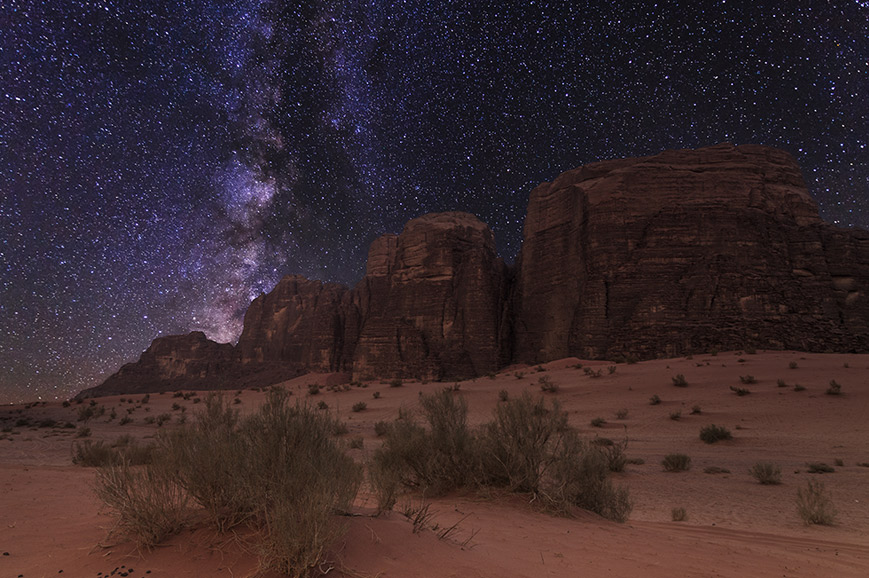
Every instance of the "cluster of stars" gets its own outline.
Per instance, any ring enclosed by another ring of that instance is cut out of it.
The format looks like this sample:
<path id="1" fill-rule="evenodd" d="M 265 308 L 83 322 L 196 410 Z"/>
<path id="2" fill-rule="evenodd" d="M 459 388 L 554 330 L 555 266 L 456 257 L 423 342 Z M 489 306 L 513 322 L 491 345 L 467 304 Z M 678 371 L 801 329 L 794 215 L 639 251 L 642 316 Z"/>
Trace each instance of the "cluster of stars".
<path id="1" fill-rule="evenodd" d="M 353 285 L 361 276 L 369 243 L 382 232 L 398 232 L 407 220 L 428 212 L 459 209 L 476 214 L 494 230 L 500 253 L 509 263 L 517 254 L 528 193 L 537 184 L 585 162 L 728 142 L 779 146 L 795 155 L 826 221 L 869 229 L 869 9 L 864 1 L 764 4 L 709 0 L 679 7 L 671 3 L 533 0 L 497 2 L 212 0 L 89 1 L 11 0 L 0 7 L 0 310 L 0 401 L 65 397 L 106 377 L 161 335 L 199 330 L 220 341 L 236 340 L 248 302 L 290 272 Z"/>

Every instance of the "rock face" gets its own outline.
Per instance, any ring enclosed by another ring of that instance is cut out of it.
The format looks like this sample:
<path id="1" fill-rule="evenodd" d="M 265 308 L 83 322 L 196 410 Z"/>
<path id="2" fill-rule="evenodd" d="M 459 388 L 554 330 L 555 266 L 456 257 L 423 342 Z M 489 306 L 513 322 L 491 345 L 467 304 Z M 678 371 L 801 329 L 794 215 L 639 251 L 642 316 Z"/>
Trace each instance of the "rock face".
<path id="1" fill-rule="evenodd" d="M 200 333 L 156 339 L 137 363 L 126 365 L 102 385 L 81 395 L 275 383 L 308 371 L 351 372 L 357 378 L 461 379 L 492 372 L 512 362 L 537 363 L 569 356 L 585 358 L 651 357 L 747 347 L 817 351 L 869 351 L 869 231 L 839 229 L 821 221 L 794 159 L 782 151 L 761 146 L 724 144 L 696 150 L 668 151 L 652 157 L 606 161 L 577 168 L 535 188 L 530 195 L 522 248 L 515 267 L 507 268 L 497 256 L 491 230 L 467 212 L 431 214 L 409 221 L 400 235 L 383 235 L 370 246 L 366 274 L 354 289 L 290 275 L 250 305 L 238 346 L 215 344 Z"/>
<path id="2" fill-rule="evenodd" d="M 496 254 L 492 231 L 474 216 L 466 213 L 450 212 L 423 216 L 408 222 L 401 234 L 382 236 L 371 245 L 366 275 L 354 291 L 354 304 L 359 312 L 360 325 L 353 363 L 353 373 L 358 376 L 438 378 L 467 378 L 497 370 L 505 362 L 501 339 L 502 310 L 506 299 L 506 268 Z"/>
<path id="3" fill-rule="evenodd" d="M 804 350 L 867 350 L 869 237 L 866 233 L 837 230 L 821 222 L 794 159 L 782 151 L 760 146 L 726 144 L 692 151 L 669 151 L 653 157 L 600 162 L 565 173 L 552 182 L 540 185 L 531 193 L 515 290 L 515 360 L 532 363 L 568 356 L 592 358 L 672 356 L 689 352 L 748 347 L 789 348 Z"/>
<path id="4" fill-rule="evenodd" d="M 156 338 L 136 363 L 128 363 L 99 386 L 81 392 L 77 397 L 91 397 L 107 395 L 150 392 L 186 388 L 218 389 L 228 374 L 232 374 L 235 367 L 234 347 L 229 344 L 219 344 L 206 338 L 203 332 L 193 332 L 186 335 L 176 335 Z"/>

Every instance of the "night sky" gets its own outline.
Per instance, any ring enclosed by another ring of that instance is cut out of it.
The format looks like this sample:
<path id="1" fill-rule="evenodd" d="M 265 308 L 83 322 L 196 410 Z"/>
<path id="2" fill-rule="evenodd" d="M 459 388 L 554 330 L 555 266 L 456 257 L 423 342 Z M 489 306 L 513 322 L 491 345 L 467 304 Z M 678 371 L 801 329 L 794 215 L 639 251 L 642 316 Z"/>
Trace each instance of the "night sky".
<path id="1" fill-rule="evenodd" d="M 869 227 L 869 1 L 544 2 L 322 1 L 2 1 L 0 17 L 0 402 L 62 398 L 97 383 L 140 354 L 156 336 L 201 330 L 217 341 L 236 341 L 246 304 L 289 272 L 352 285 L 362 277 L 368 245 L 379 233 L 400 231 L 405 221 L 428 212 L 459 209 L 476 214 L 494 230 L 501 256 L 510 263 L 517 254 L 528 195 L 533 186 L 586 162 L 729 142 L 778 146 L 795 155 L 824 218 L 845 227 Z"/>

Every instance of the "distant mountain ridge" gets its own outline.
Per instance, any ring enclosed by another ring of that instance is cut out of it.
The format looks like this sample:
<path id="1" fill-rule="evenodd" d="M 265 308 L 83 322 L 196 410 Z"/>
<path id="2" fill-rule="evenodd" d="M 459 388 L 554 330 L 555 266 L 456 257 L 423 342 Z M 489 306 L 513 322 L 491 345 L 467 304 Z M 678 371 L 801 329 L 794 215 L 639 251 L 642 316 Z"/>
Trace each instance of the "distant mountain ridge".
<path id="1" fill-rule="evenodd" d="M 311 371 L 346 372 L 356 378 L 462 379 L 490 373 L 512 363 L 539 363 L 563 357 L 599 358 L 675 356 L 717 349 L 755 348 L 869 352 L 869 231 L 839 229 L 821 220 L 795 160 L 785 151 L 757 145 L 724 144 L 693 150 L 667 151 L 651 157 L 605 161 L 579 167 L 535 188 L 530 195 L 520 256 L 511 268 L 498 259 L 491 229 L 471 214 L 456 212 L 430 214 L 409 221 L 400 235 L 383 235 L 371 244 L 365 277 L 353 288 L 288 275 L 270 292 L 255 299 L 245 315 L 244 330 L 236 346 L 211 342 L 201 333 L 157 338 L 140 359 L 80 396 L 195 388 L 229 388 L 274 383 Z"/>

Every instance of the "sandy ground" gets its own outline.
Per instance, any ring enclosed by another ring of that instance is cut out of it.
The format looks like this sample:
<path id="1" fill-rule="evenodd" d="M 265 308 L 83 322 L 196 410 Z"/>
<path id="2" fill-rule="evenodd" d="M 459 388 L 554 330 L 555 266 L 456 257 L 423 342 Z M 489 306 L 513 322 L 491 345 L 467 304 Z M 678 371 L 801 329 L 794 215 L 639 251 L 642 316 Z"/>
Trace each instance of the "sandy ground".
<path id="1" fill-rule="evenodd" d="M 567 520 L 542 513 L 523 496 L 464 494 L 429 500 L 433 521 L 442 529 L 459 524 L 445 540 L 429 529 L 418 534 L 401 511 L 403 503 L 421 504 L 421 496 L 404 496 L 395 511 L 379 518 L 369 516 L 375 503 L 363 493 L 357 501 L 359 516 L 349 519 L 349 532 L 333 550 L 323 571 L 333 576 L 374 577 L 698 576 L 869 577 L 869 355 L 729 352 L 631 364 L 582 362 L 603 372 L 589 378 L 572 358 L 546 364 L 542 368 L 514 367 L 493 377 L 462 382 L 459 389 L 468 402 L 472 424 L 488 421 L 500 391 L 541 393 L 537 380 L 545 375 L 560 388 L 554 395 L 569 412 L 571 423 L 587 437 L 629 438 L 628 457 L 643 459 L 613 478 L 629 487 L 635 507 L 627 524 L 611 523 L 588 513 Z M 255 575 L 256 559 L 242 536 L 219 535 L 210 530 L 187 531 L 150 552 L 140 552 L 130 543 L 110 543 L 106 538 L 113 521 L 92 493 L 94 471 L 70 464 L 80 405 L 2 406 L 0 416 L 0 577 L 22 576 L 237 577 Z M 356 459 L 364 459 L 379 445 L 373 423 L 396 418 L 399 407 L 415 408 L 420 392 L 433 392 L 447 384 L 406 382 L 398 389 L 381 382 L 308 396 L 308 383 L 327 383 L 331 376 L 305 376 L 286 384 L 298 398 L 324 402 L 348 424 L 350 437 L 362 436 L 364 448 L 349 450 Z M 144 419 L 169 412 L 173 425 L 184 411 L 189 417 L 198 409 L 194 398 L 186 399 L 152 393 L 148 405 L 119 396 L 99 399 L 107 414 L 88 423 L 92 439 L 113 440 L 123 433 L 146 439 L 159 429 Z M 795 492 L 809 480 L 821 480 L 831 492 L 839 513 L 836 526 L 805 526 L 795 510 Z M 782 485 L 760 486 L 747 471 L 757 461 L 770 461 L 782 467 Z M 729 427 L 735 439 L 708 446 L 698 438 L 700 427 L 712 423 Z M 659 462 L 668 453 L 685 453 L 692 457 L 692 469 L 679 473 L 665 473 Z M 263 392 L 243 391 L 237 408 L 248 412 L 262 402 Z M 835 467 L 835 473 L 808 474 L 808 462 L 823 462 Z M 842 396 L 825 395 L 830 379 L 842 384 Z M 672 522 L 671 510 L 685 507 L 687 521 Z M 47 418 L 76 427 L 38 427 Z M 671 377 L 684 374 L 688 387 L 674 387 Z M 729 386 L 749 388 L 751 394 L 738 397 Z M 351 405 L 364 400 L 368 409 L 352 413 Z M 757 383 L 743 385 L 739 376 L 753 375 Z M 729 473 L 704 473 L 708 467 L 725 468 Z M 594 428 L 589 422 L 599 416 L 607 422 Z M 118 425 L 131 408 L 132 423 Z M 661 404 L 650 405 L 650 396 L 659 395 Z M 615 418 L 619 409 L 628 410 L 625 419 Z M 31 425 L 15 425 L 26 416 Z M 118 416 L 107 423 L 112 407 Z"/>

